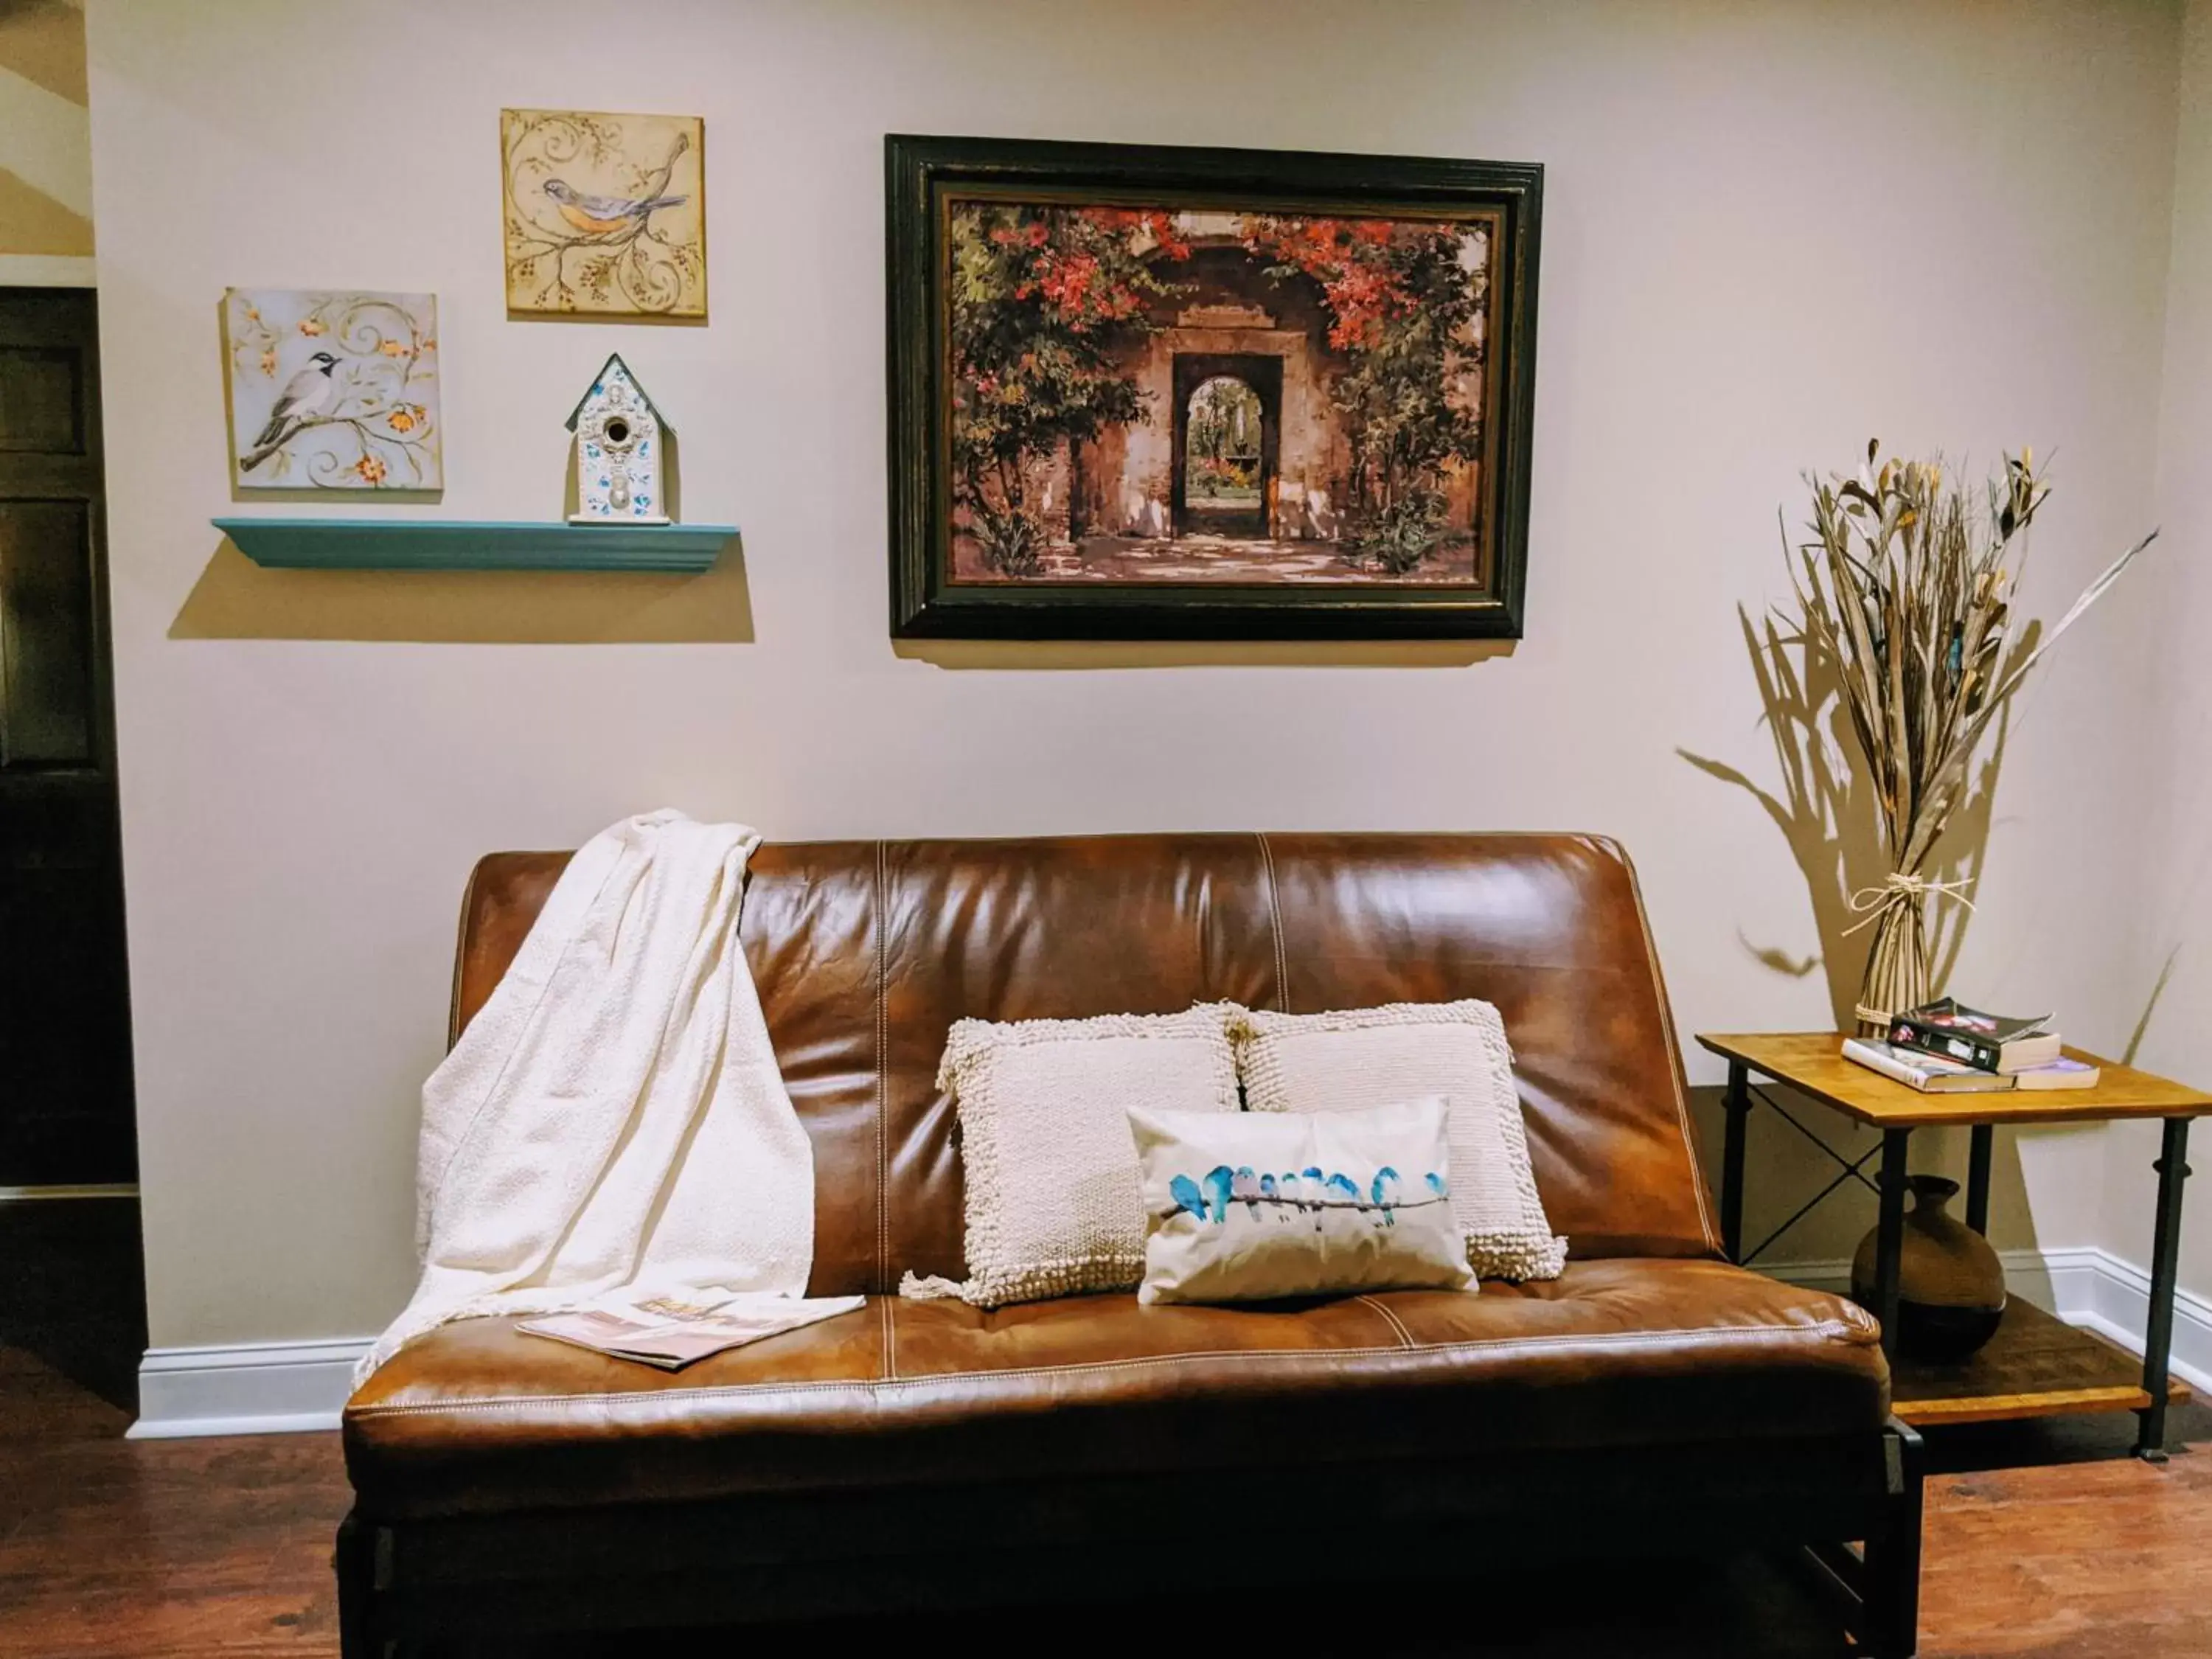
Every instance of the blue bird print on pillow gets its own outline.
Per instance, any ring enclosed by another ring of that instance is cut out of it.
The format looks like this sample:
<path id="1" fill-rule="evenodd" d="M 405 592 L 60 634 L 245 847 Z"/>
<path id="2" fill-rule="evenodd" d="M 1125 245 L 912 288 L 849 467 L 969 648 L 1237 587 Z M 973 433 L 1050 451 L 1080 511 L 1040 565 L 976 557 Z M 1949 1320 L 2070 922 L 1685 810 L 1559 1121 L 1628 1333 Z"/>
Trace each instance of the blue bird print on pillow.
<path id="1" fill-rule="evenodd" d="M 1225 1221 L 1233 1190 L 1234 1173 L 1226 1164 L 1216 1166 L 1203 1177 L 1203 1188 L 1208 1201 L 1207 1218 L 1217 1223 Z"/>
<path id="2" fill-rule="evenodd" d="M 1258 1176 L 1250 1166 L 1241 1166 L 1235 1170 L 1232 1178 L 1232 1194 L 1235 1200 L 1244 1202 L 1249 1218 L 1256 1220 L 1258 1217 L 1258 1204 L 1261 1193 Z"/>
<path id="3" fill-rule="evenodd" d="M 1309 1166 L 1301 1172 L 1301 1184 L 1307 1205 L 1318 1227 L 1320 1223 L 1322 1203 L 1327 1195 L 1323 1173 L 1318 1167 Z"/>
<path id="4" fill-rule="evenodd" d="M 1169 1184 L 1170 1193 L 1176 1201 L 1178 1209 L 1170 1213 L 1170 1219 L 1176 1214 L 1188 1212 L 1201 1223 L 1206 1218 L 1206 1202 L 1197 1182 L 1188 1176 L 1178 1174 L 1171 1177 Z"/>
<path id="5" fill-rule="evenodd" d="M 1382 1225 L 1395 1226 L 1395 1221 L 1391 1209 L 1399 1200 L 1400 1177 L 1394 1167 L 1384 1165 L 1378 1170 L 1370 1186 L 1370 1199 L 1381 1212 Z"/>
<path id="6" fill-rule="evenodd" d="M 1259 1220 L 1263 1205 L 1280 1223 L 1290 1223 L 1293 1212 L 1310 1218 L 1318 1231 L 1329 1208 L 1349 1209 L 1374 1216 L 1376 1226 L 1395 1226 L 1397 1210 L 1448 1201 L 1449 1191 L 1444 1175 L 1432 1170 L 1425 1174 L 1413 1191 L 1421 1196 L 1410 1197 L 1399 1171 L 1390 1164 L 1379 1166 L 1364 1191 L 1356 1178 L 1340 1171 L 1325 1174 L 1317 1167 L 1278 1174 L 1256 1172 L 1252 1167 L 1221 1164 L 1197 1178 L 1180 1173 L 1169 1178 L 1169 1194 L 1174 1204 L 1164 1219 L 1187 1213 L 1200 1221 L 1222 1224 L 1236 1205 L 1242 1204 L 1254 1221 Z"/>

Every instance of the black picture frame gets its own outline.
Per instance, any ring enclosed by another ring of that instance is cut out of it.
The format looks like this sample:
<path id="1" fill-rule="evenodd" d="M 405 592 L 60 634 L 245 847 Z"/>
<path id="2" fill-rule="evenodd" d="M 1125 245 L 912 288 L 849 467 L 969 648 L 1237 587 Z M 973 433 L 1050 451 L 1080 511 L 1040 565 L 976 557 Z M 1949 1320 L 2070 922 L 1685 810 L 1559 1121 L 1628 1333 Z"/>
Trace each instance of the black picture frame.
<path id="1" fill-rule="evenodd" d="M 1543 167 L 1539 163 L 893 134 L 885 137 L 891 635 L 901 639 L 1518 639 L 1523 631 Z M 976 196 L 1279 212 L 1494 216 L 1497 224 L 1485 384 L 1486 400 L 1474 580 L 1438 585 L 997 581 L 953 580 L 947 218 L 951 202 Z"/>

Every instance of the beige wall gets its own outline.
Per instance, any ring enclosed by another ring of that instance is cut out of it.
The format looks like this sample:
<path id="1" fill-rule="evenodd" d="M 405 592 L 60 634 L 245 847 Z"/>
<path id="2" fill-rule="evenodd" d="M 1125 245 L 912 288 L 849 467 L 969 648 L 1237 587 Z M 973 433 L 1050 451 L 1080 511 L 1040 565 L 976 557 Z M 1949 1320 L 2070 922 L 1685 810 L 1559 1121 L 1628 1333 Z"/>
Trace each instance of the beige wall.
<path id="1" fill-rule="evenodd" d="M 2146 518 L 2153 494 L 2179 15 L 2155 4 L 1396 4 L 637 3 L 137 4 L 97 0 L 90 22 L 119 705 L 153 1340 L 157 1345 L 353 1334 L 380 1326 L 410 1285 L 415 1089 L 440 1052 L 454 902 L 470 860 L 489 848 L 572 845 L 617 815 L 668 802 L 787 836 L 1263 826 L 1568 826 L 1618 832 L 1637 854 L 1685 1029 L 1826 1024 L 1820 930 L 1790 845 L 1753 796 L 1686 763 L 1678 745 L 1777 782 L 1737 615 L 1784 592 L 1773 517 L 1807 465 L 1844 465 L 1868 436 L 1990 460 L 2024 439 L 2058 455 L 2058 483 L 2027 589 L 2057 606 Z M 1540 159 L 1547 175 L 1528 638 L 1514 650 L 1133 647 L 896 652 L 885 636 L 881 135 L 901 129 Z M 686 516 L 744 526 L 744 561 L 690 585 L 584 577 L 386 577 L 260 572 L 222 552 L 207 520 L 228 507 L 216 304 L 226 283 L 377 285 L 440 295 L 450 483 L 442 503 L 379 507 L 447 518 L 546 519 L 560 507 L 565 410 L 604 353 L 619 346 L 683 431 Z M 2081 1040 L 2121 1046 L 2147 1000 L 2142 806 L 2167 759 L 2145 736 L 2155 611 L 2146 583 L 2080 630 L 2016 721 L 1959 983 L 1999 1006 L 2051 1003 Z M 501 102 L 702 113 L 711 175 L 712 323 L 702 329 L 507 323 L 501 307 L 495 125 Z M 2102 1144 L 2092 1134 L 2006 1152 L 2014 1239 L 2089 1243 L 2102 1225 Z M 1762 1214 L 1793 1206 L 1818 1172 L 1761 1149 Z M 1840 1255 L 1868 1217 L 1846 1206 L 1794 1254 Z"/>
<path id="2" fill-rule="evenodd" d="M 81 4 L 72 0 L 8 0 L 0 5 L 0 283 L 59 283 L 88 280 L 93 245 L 85 30 Z"/>
<path id="3" fill-rule="evenodd" d="M 2139 1058 L 2143 1064 L 2203 1083 L 2212 1081 L 2212 665 L 2205 647 L 2212 631 L 2212 0 L 2191 0 L 2183 43 L 2170 277 L 2166 319 L 2157 515 L 2163 530 L 2160 558 L 2145 588 L 2161 620 L 2148 645 L 2157 667 L 2141 739 L 2152 766 L 2140 975 L 2166 976 L 2155 1012 L 2145 1027 Z M 2148 1266 L 2159 1133 L 2148 1126 L 2112 1132 L 2102 1244 L 2125 1260 Z M 2212 1294 L 2212 1135 L 2209 1124 L 2198 1132 L 2194 1164 L 2199 1173 L 2184 1235 L 2183 1285 Z"/>

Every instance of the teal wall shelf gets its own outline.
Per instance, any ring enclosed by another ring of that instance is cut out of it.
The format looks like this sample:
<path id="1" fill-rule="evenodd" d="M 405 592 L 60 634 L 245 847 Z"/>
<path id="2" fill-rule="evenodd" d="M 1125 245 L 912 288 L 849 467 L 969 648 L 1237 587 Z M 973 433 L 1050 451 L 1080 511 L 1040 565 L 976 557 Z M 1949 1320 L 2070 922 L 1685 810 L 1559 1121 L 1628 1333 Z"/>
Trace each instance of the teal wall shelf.
<path id="1" fill-rule="evenodd" d="M 267 568 L 460 570 L 570 570 L 699 573 L 711 568 L 724 545 L 738 534 L 736 526 L 699 525 L 643 526 L 441 521 L 399 518 L 357 520 L 251 517 L 211 520 L 248 558 Z"/>

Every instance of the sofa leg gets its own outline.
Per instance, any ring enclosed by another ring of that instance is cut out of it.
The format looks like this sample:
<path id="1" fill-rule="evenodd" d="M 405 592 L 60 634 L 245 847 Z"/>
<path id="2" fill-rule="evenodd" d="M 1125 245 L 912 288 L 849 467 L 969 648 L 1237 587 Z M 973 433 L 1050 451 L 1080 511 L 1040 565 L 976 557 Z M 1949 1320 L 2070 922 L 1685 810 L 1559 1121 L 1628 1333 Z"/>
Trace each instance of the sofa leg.
<path id="1" fill-rule="evenodd" d="M 379 1637 L 374 1608 L 376 1583 L 375 1542 L 377 1529 L 362 1522 L 356 1513 L 349 1513 L 337 1529 L 334 1558 L 342 1659 L 386 1659 L 389 1645 Z"/>
<path id="2" fill-rule="evenodd" d="M 1887 1488 L 1881 1535 L 1865 1540 L 1860 1644 L 1875 1659 L 1910 1659 L 1917 1652 L 1922 1542 L 1924 1449 L 1921 1437 L 1911 1427 L 1893 1418 L 1883 1437 Z"/>

